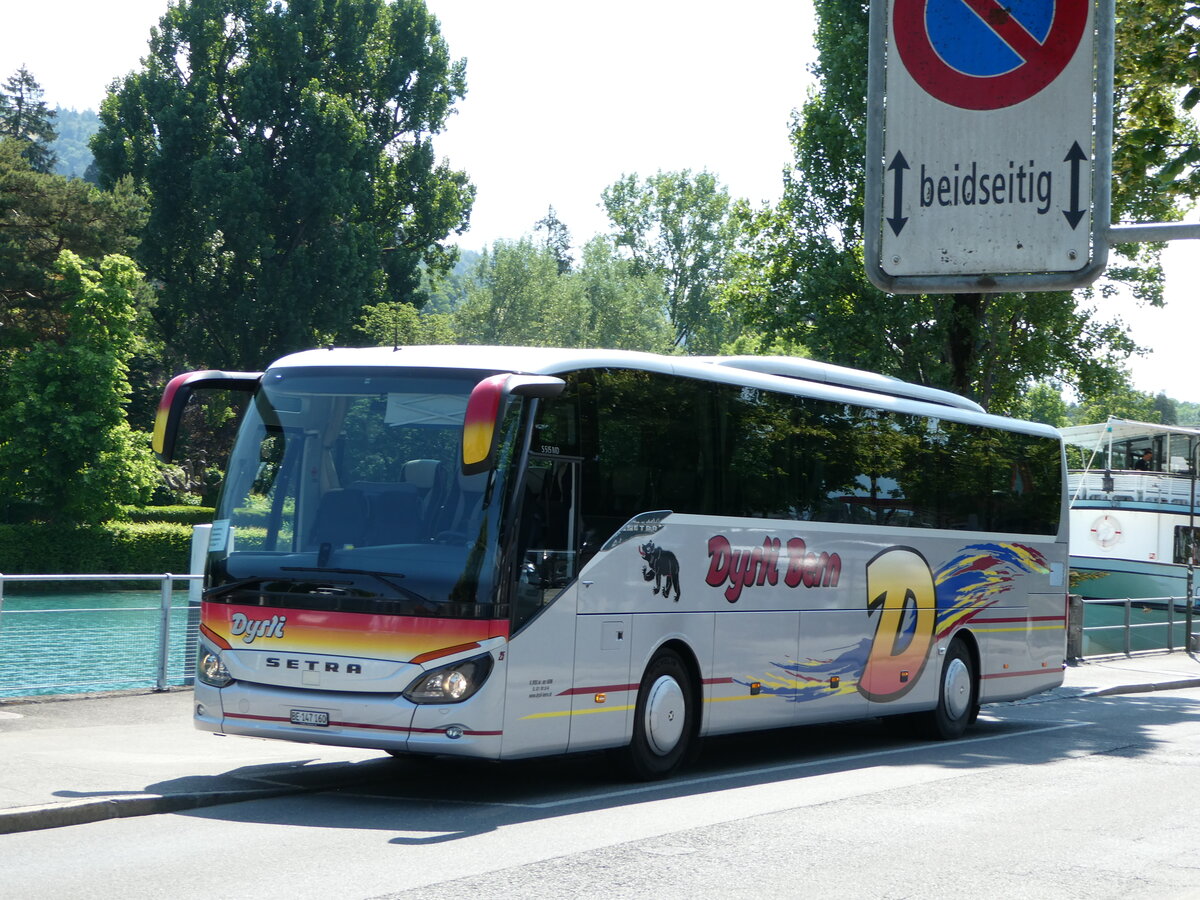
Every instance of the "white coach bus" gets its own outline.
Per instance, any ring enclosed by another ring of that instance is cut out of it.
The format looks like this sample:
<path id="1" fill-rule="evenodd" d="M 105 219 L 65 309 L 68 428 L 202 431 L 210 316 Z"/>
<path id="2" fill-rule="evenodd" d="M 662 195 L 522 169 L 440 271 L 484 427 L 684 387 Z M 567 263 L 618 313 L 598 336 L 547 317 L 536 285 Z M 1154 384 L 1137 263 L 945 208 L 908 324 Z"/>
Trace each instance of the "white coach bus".
<path id="1" fill-rule="evenodd" d="M 1067 544 L 1061 437 L 1048 427 L 991 416 L 963 398 L 869 373 L 790 358 L 687 358 L 602 350 L 433 346 L 309 351 L 282 358 L 263 373 L 187 372 L 167 385 L 155 430 L 155 450 L 170 459 L 188 396 L 199 388 L 236 388 L 252 395 L 229 461 L 209 548 L 195 695 L 196 727 L 214 732 L 386 750 L 394 754 L 445 754 L 504 759 L 612 748 L 644 779 L 672 774 L 705 735 L 877 716 L 905 715 L 934 738 L 956 738 L 975 719 L 981 703 L 1023 697 L 1061 684 L 1065 647 Z"/>

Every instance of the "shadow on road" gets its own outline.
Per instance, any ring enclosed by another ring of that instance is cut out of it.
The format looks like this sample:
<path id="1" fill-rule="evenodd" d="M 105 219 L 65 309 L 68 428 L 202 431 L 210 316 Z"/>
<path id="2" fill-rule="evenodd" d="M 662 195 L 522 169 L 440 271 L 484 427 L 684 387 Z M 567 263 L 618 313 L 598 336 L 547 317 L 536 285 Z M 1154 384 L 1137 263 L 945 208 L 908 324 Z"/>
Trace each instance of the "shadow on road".
<path id="1" fill-rule="evenodd" d="M 975 727 L 961 740 L 946 743 L 921 741 L 899 736 L 884 720 L 866 720 L 834 725 L 808 726 L 706 739 L 697 762 L 673 780 L 648 784 L 623 781 L 604 753 L 500 763 L 445 758 L 383 759 L 327 767 L 315 780 L 297 770 L 297 787 L 307 792 L 269 802 L 237 803 L 195 810 L 185 814 L 215 820 L 401 832 L 388 840 L 397 845 L 428 845 L 458 840 L 514 824 L 674 798 L 695 797 L 736 788 L 779 785 L 802 791 L 807 778 L 881 768 L 934 767 L 965 772 L 993 767 L 1041 765 L 1106 753 L 1136 756 L 1150 753 L 1157 743 L 1153 730 L 1200 717 L 1200 702 L 1177 695 L 1159 694 L 1066 700 L 1027 706 L 1003 705 L 986 709 Z M 176 782 L 148 785 L 146 791 L 160 793 L 179 789 Z"/>

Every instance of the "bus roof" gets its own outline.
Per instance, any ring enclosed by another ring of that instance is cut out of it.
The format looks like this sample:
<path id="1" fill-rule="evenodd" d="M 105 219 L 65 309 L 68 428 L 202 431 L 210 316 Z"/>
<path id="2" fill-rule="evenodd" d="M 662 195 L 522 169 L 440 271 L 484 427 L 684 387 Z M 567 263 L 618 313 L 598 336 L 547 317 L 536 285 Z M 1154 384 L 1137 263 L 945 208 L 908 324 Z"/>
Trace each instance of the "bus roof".
<path id="1" fill-rule="evenodd" d="M 703 358 L 712 364 L 822 383 L 894 396 L 903 397 L 985 413 L 982 406 L 971 400 L 947 391 L 909 383 L 893 377 L 802 358 L 778 356 L 729 356 Z"/>
<path id="2" fill-rule="evenodd" d="M 284 357 L 271 365 L 271 369 L 299 367 L 352 366 L 465 369 L 549 375 L 589 368 L 630 368 L 781 391 L 929 416 L 938 416 L 1058 437 L 1054 428 L 990 415 L 979 404 L 946 391 L 917 385 L 884 375 L 795 357 L 769 356 L 692 357 L 663 355 L 629 350 L 495 346 L 428 345 L 367 348 L 333 348 L 303 351 Z"/>

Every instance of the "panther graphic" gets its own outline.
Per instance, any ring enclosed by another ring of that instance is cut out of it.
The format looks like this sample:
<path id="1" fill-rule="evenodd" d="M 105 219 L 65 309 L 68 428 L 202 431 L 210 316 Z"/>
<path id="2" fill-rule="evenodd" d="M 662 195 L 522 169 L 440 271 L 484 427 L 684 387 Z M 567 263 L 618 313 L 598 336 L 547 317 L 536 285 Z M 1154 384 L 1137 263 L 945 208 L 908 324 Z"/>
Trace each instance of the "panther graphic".
<path id="1" fill-rule="evenodd" d="M 639 546 L 639 553 L 645 561 L 642 571 L 643 579 L 648 582 L 654 580 L 653 594 L 660 594 L 668 600 L 673 587 L 675 594 L 675 602 L 679 601 L 681 594 L 679 584 L 679 563 L 674 553 L 659 547 L 651 541 Z"/>

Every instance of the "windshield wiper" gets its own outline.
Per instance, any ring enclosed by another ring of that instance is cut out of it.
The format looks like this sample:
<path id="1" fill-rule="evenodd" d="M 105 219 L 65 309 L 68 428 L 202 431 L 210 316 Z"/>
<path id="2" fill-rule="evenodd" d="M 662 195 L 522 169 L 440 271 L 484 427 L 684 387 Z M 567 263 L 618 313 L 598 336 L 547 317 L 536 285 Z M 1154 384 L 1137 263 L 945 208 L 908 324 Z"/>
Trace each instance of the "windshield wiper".
<path id="1" fill-rule="evenodd" d="M 309 579 L 278 575 L 270 575 L 266 576 L 254 576 L 236 580 L 208 589 L 204 593 L 207 598 L 215 598 L 242 589 L 271 582 L 282 582 L 292 585 L 310 583 Z M 352 581 L 337 581 L 329 580 L 334 584 L 352 584 Z"/>
<path id="2" fill-rule="evenodd" d="M 425 602 L 426 599 L 395 582 L 406 577 L 403 573 L 383 572 L 363 569 L 345 568 L 296 567 L 280 567 L 286 571 L 325 573 L 348 575 L 360 575 L 374 578 L 400 594 L 410 599 Z"/>

